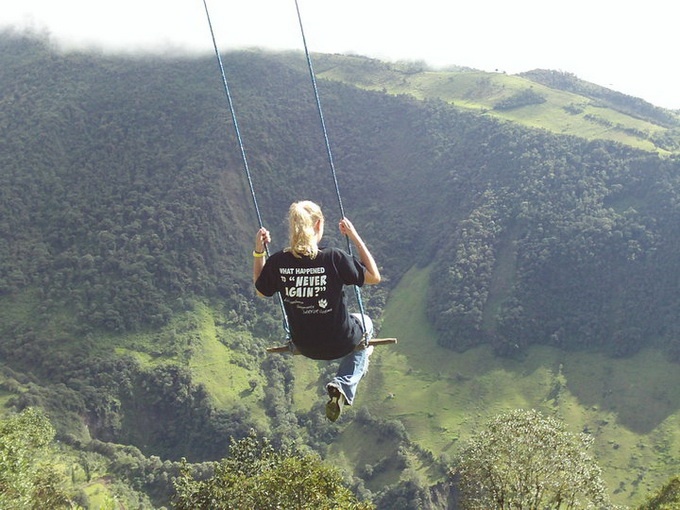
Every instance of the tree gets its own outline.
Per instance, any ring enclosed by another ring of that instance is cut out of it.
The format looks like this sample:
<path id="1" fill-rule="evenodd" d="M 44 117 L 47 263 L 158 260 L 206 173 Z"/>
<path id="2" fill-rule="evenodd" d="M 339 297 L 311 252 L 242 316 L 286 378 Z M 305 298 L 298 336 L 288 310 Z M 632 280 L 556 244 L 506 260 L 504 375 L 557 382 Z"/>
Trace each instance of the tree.
<path id="1" fill-rule="evenodd" d="M 592 439 L 584 434 L 576 435 L 565 431 L 560 421 L 550 417 L 545 417 L 536 411 L 516 410 L 496 417 L 472 439 L 462 453 L 460 462 L 456 469 L 463 509 L 520 509 L 527 510 L 605 508 L 612 508 L 601 475 L 601 470 L 588 452 Z"/>
<path id="2" fill-rule="evenodd" d="M 55 435 L 54 429 L 49 421 L 41 411 L 29 407 L 22 412 L 0 422 L 0 508 L 50 509 L 73 508 L 75 507 L 62 489 L 64 479 L 49 463 L 39 461 L 45 454 Z"/>
<path id="3" fill-rule="evenodd" d="M 640 510 L 671 510 L 680 508 L 680 476 L 676 476 L 670 480 L 653 496 L 638 509 Z"/>
<path id="4" fill-rule="evenodd" d="M 333 508 L 340 510 L 369 510 L 374 508 L 372 504 L 359 501 L 344 484 L 339 471 L 323 462 L 318 455 L 298 452 L 290 448 L 275 450 L 267 439 L 258 439 L 254 432 L 247 437 L 231 444 L 229 456 L 218 463 L 213 476 L 205 481 L 195 480 L 191 474 L 188 464 L 184 463 L 180 477 L 174 483 L 176 492 L 173 504 L 177 510 L 221 510 L 245 508 L 263 510 L 284 508 L 292 510 L 305 510 Z"/>

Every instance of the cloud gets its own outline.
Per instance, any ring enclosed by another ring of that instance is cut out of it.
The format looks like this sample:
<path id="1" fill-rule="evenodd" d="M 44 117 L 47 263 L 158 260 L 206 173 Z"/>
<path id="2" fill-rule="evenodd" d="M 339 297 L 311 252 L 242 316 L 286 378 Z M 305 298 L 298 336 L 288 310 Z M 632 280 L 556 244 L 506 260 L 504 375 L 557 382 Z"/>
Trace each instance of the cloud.
<path id="1" fill-rule="evenodd" d="M 331 53 L 354 53 L 389 60 L 423 60 L 435 66 L 460 65 L 490 71 L 498 69 L 513 73 L 542 68 L 571 72 L 583 79 L 643 98 L 660 106 L 680 109 L 680 72 L 671 57 L 675 47 L 675 23 L 678 7 L 663 0 L 647 0 L 643 6 L 614 0 L 576 0 L 552 2 L 541 0 L 481 0 L 474 2 L 451 2 L 447 0 L 423 0 L 405 3 L 392 0 L 298 0 L 310 50 Z M 0 24 L 45 29 L 57 40 L 67 45 L 90 46 L 117 51 L 212 51 L 212 45 L 202 0 L 21 0 L 1 0 L 3 16 Z M 255 47 L 303 50 L 294 1 L 279 0 L 249 0 L 242 2 L 207 0 L 220 48 Z"/>

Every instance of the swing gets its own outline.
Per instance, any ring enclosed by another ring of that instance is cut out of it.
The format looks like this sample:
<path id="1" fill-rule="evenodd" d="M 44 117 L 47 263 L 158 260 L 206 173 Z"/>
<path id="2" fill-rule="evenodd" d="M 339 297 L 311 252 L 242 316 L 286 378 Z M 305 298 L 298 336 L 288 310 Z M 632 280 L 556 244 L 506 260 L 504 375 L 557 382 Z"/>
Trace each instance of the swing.
<path id="1" fill-rule="evenodd" d="M 216 40 L 206 0 L 203 1 L 215 53 L 222 79 L 223 86 L 226 96 L 240 151 L 242 161 L 260 229 L 264 226 L 257 201 L 243 142 L 240 132 L 226 75 Z M 334 184 L 341 217 L 345 218 L 345 214 L 338 184 L 336 172 L 322 109 L 315 75 L 305 36 L 298 0 L 294 0 L 307 62 L 325 143 L 328 160 Z M 283 318 L 284 328 L 288 337 L 286 344 L 265 349 L 270 353 L 291 353 L 295 355 L 300 354 L 290 339 L 289 324 L 282 297 L 279 292 L 278 299 Z M 380 346 L 398 343 L 396 338 L 369 338 L 365 334 L 364 341 L 356 348 L 366 348 L 370 346 Z M 367 330 L 364 318 L 364 308 L 360 288 L 354 285 L 356 298 L 358 303 L 363 324 L 363 331 Z M 349 238 L 347 238 L 347 245 L 348 253 L 352 256 L 352 250 Z M 265 243 L 265 251 L 269 258 L 269 247 Z"/>
<path id="2" fill-rule="evenodd" d="M 297 350 L 292 342 L 289 342 L 286 344 L 268 348 L 265 350 L 270 353 L 278 353 L 282 354 L 289 353 L 295 355 L 300 355 L 301 353 Z M 368 346 L 380 346 L 392 344 L 397 344 L 397 338 L 373 338 L 368 341 Z"/>

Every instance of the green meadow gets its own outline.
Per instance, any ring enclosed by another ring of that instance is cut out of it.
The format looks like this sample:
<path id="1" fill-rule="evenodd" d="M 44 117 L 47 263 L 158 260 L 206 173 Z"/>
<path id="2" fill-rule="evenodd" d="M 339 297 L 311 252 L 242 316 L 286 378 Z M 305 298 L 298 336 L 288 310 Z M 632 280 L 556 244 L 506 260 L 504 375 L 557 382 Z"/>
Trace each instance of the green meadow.
<path id="1" fill-rule="evenodd" d="M 486 346 L 460 353 L 439 347 L 426 318 L 427 291 L 431 268 L 411 268 L 391 294 L 384 312 L 380 337 L 398 337 L 398 344 L 376 348 L 353 409 L 348 410 L 338 423 L 338 436 L 329 448 L 327 461 L 359 476 L 366 466 L 381 466 L 365 485 L 374 491 L 405 478 L 418 478 L 434 484 L 446 476 L 422 454 L 430 451 L 434 459 L 454 460 L 464 442 L 495 415 L 513 408 L 534 408 L 562 419 L 571 431 L 592 434 L 596 456 L 615 504 L 637 506 L 680 469 L 680 371 L 657 350 L 649 349 L 624 359 L 609 358 L 597 352 L 567 352 L 544 346 L 532 346 L 521 360 L 497 358 Z M 195 383 L 204 385 L 217 408 L 228 410 L 236 405 L 246 409 L 264 431 L 270 426 L 262 404 L 267 375 L 252 369 L 254 360 L 265 355 L 250 332 L 225 324 L 220 313 L 208 306 L 197 302 L 192 311 L 176 316 L 169 325 L 159 331 L 96 338 L 95 343 L 74 337 L 61 346 L 74 352 L 85 347 L 113 349 L 118 355 L 131 355 L 148 368 L 173 362 L 188 366 Z M 293 365 L 294 380 L 293 403 L 295 411 L 323 413 L 325 378 L 332 374 L 328 364 L 297 356 L 288 358 Z M 356 418 L 363 409 L 378 420 L 402 423 L 410 441 L 416 448 L 398 451 L 399 445 Z M 38 307 L 36 298 L 29 292 L 12 303 L 6 302 L 0 314 L 6 324 L 24 321 Z M 87 494 L 95 501 L 111 496 L 105 485 L 95 476 Z M 57 321 L 41 325 L 63 339 L 68 329 Z M 16 392 L 0 390 L 0 403 L 6 404 Z M 396 460 L 399 454 L 409 457 L 407 470 Z"/>
<path id="2" fill-rule="evenodd" d="M 680 371 L 656 350 L 646 350 L 626 359 L 612 359 L 595 352 L 565 352 L 548 347 L 531 347 L 522 361 L 496 358 L 486 346 L 459 353 L 439 347 L 425 317 L 426 293 L 431 269 L 412 268 L 389 298 L 380 336 L 396 336 L 400 342 L 395 346 L 377 348 L 373 356 L 371 369 L 363 383 L 355 406 L 366 406 L 373 416 L 398 419 L 404 424 L 411 440 L 438 457 L 453 458 L 467 439 L 496 414 L 515 408 L 533 408 L 562 419 L 571 432 L 587 432 L 595 438 L 594 452 L 602 469 L 614 502 L 623 505 L 638 505 L 655 489 L 680 471 L 680 392 Z M 358 430 L 355 424 L 347 423 L 338 444 L 332 450 L 349 469 L 379 460 L 389 453 L 371 431 Z M 398 478 L 399 473 L 392 473 L 385 478 Z"/>
<path id="3" fill-rule="evenodd" d="M 462 108 L 533 128 L 542 129 L 558 134 L 579 136 L 584 138 L 616 141 L 639 149 L 667 154 L 665 150 L 657 148 L 650 139 L 635 133 L 650 135 L 666 132 L 665 128 L 648 121 L 625 114 L 604 106 L 598 101 L 573 93 L 548 87 L 521 76 L 464 69 L 429 71 L 401 70 L 398 65 L 394 67 L 370 65 L 356 57 L 356 62 L 346 58 L 341 65 L 329 66 L 318 74 L 323 78 L 348 83 L 364 89 L 381 91 L 395 95 L 410 95 L 418 99 L 438 99 Z M 545 102 L 505 110 L 493 108 L 496 104 L 526 90 L 532 90 L 544 98 Z"/>

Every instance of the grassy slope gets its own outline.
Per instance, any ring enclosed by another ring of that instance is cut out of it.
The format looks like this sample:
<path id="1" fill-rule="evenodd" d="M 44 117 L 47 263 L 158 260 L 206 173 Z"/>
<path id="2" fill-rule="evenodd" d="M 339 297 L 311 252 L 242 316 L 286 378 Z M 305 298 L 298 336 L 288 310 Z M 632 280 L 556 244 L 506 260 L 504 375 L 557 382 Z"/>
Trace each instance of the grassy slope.
<path id="1" fill-rule="evenodd" d="M 204 384 L 217 409 L 229 409 L 237 405 L 247 408 L 249 415 L 261 424 L 263 430 L 268 429 L 269 423 L 262 404 L 266 377 L 258 371 L 244 368 L 245 363 L 239 364 L 239 357 L 247 355 L 233 345 L 244 344 L 253 340 L 250 333 L 231 328 L 222 321 L 220 313 L 201 303 L 195 303 L 192 310 L 175 316 L 169 325 L 162 329 L 123 335 L 113 334 L 97 335 L 95 341 L 86 345 L 91 355 L 96 355 L 95 349 L 135 357 L 146 370 L 169 362 L 189 366 L 195 384 Z M 58 467 L 63 466 L 72 483 L 69 489 L 83 490 L 89 498 L 89 508 L 98 508 L 108 505 L 113 500 L 133 502 L 139 497 L 122 483 L 113 483 L 108 471 L 108 461 L 97 454 L 77 452 L 63 444 L 52 462 Z M 29 324 L 41 306 L 39 296 L 32 288 L 11 297 L 0 298 L 0 332 L 6 334 L 14 324 Z M 74 351 L 84 348 L 85 340 L 71 333 L 73 318 L 65 311 L 50 321 L 33 322 L 35 331 L 42 337 L 61 339 L 58 349 Z M 61 422 L 63 432 L 67 432 L 86 441 L 90 437 L 85 429 Z M 7 416 L 7 402 L 17 395 L 13 392 L 0 389 L 0 418 Z M 91 480 L 87 481 L 82 473 L 71 474 L 69 470 L 78 467 L 85 455 L 91 470 Z M 12 381 L 12 387 L 24 392 L 25 385 Z M 0 385 L 4 385 L 8 379 L 0 372 Z M 258 381 L 254 389 L 250 387 L 250 380 Z"/>
<path id="2" fill-rule="evenodd" d="M 66 311 L 61 315 L 55 315 L 51 321 L 42 321 L 34 327 L 41 337 L 58 339 L 58 350 L 71 352 L 86 349 L 90 355 L 95 355 L 97 350 L 132 356 L 146 369 L 169 363 L 174 363 L 189 366 L 195 384 L 204 384 L 218 409 L 228 409 L 237 404 L 246 407 L 251 415 L 267 429 L 269 425 L 261 404 L 267 379 L 259 371 L 246 368 L 248 361 L 238 359 L 248 355 L 233 346 L 252 344 L 252 336 L 249 332 L 233 329 L 223 322 L 219 313 L 203 303 L 196 302 L 190 311 L 176 315 L 170 323 L 162 329 L 138 332 L 130 334 L 97 334 L 89 341 L 71 333 L 73 318 Z M 10 298 L 0 299 L 0 324 L 9 328 L 14 324 L 30 324 L 40 306 L 38 294 L 29 289 Z M 11 397 L 12 393 L 0 390 L 0 405 Z M 249 387 L 251 380 L 258 382 L 254 388 Z M 0 406 L 0 416 L 4 406 Z"/>
<path id="3" fill-rule="evenodd" d="M 668 152 L 656 147 L 652 142 L 616 128 L 617 125 L 651 134 L 665 132 L 665 128 L 621 113 L 609 108 L 600 107 L 594 100 L 572 93 L 553 89 L 519 76 L 477 71 L 424 71 L 410 74 L 381 67 L 370 67 L 359 62 L 361 71 L 357 72 L 351 66 L 351 60 L 344 60 L 339 66 L 326 66 L 319 76 L 328 79 L 340 81 L 371 90 L 381 90 L 391 94 L 409 94 L 419 99 L 436 98 L 466 109 L 474 110 L 506 120 L 519 123 L 534 128 L 542 128 L 558 134 L 573 135 L 590 139 L 603 139 L 615 141 L 648 151 Z M 531 88 L 546 98 L 546 102 L 505 111 L 493 110 L 494 105 L 500 100 L 510 97 L 517 92 Z M 565 107 L 576 104 L 582 109 L 578 114 L 568 113 Z M 609 126 L 589 119 L 589 117 L 609 122 Z"/>
<path id="4" fill-rule="evenodd" d="M 197 310 L 200 321 L 200 334 L 197 338 L 199 345 L 195 346 L 194 353 L 189 364 L 193 375 L 197 383 L 204 384 L 211 395 L 215 399 L 217 407 L 224 407 L 239 401 L 243 403 L 247 401 L 253 404 L 263 398 L 263 386 L 264 380 L 258 381 L 258 385 L 252 392 L 248 382 L 256 376 L 253 372 L 239 365 L 237 360 L 238 352 L 227 347 L 219 338 L 220 332 L 212 311 L 204 305 L 198 305 Z M 260 406 L 252 405 L 253 411 Z M 227 334 L 225 330 L 221 334 Z"/>
<path id="5" fill-rule="evenodd" d="M 398 336 L 398 346 L 376 350 L 371 371 L 363 383 L 357 406 L 367 406 L 372 415 L 386 418 L 395 417 L 403 421 L 412 440 L 435 453 L 454 456 L 462 443 L 491 417 L 505 410 L 516 408 L 535 408 L 562 418 L 574 433 L 586 429 L 596 438 L 595 451 L 615 503 L 627 505 L 638 504 L 652 491 L 680 470 L 680 394 L 673 390 L 680 386 L 680 372 L 675 365 L 667 363 L 658 351 L 645 351 L 631 358 L 619 360 L 606 358 L 596 353 L 568 353 L 545 347 L 533 347 L 522 361 L 497 359 L 484 347 L 459 354 L 439 347 L 425 317 L 425 307 L 429 270 L 413 268 L 404 278 L 388 302 L 381 336 Z M 361 467 L 385 455 L 384 446 L 349 422 L 334 450 L 339 462 Z M 399 477 L 398 473 L 384 474 L 386 482 Z"/>
<path id="6" fill-rule="evenodd" d="M 365 406 L 372 415 L 388 420 L 398 418 L 405 426 L 412 441 L 436 455 L 455 456 L 461 444 L 495 414 L 513 408 L 536 408 L 563 418 L 574 432 L 586 429 L 596 438 L 595 450 L 616 503 L 636 505 L 671 476 L 680 472 L 680 395 L 676 390 L 680 385 L 680 372 L 656 351 L 648 350 L 628 359 L 612 360 L 595 353 L 567 353 L 545 347 L 533 347 L 523 361 L 496 359 L 486 347 L 458 353 L 437 346 L 434 332 L 429 328 L 425 314 L 429 269 L 411 269 L 393 292 L 386 308 L 381 336 L 398 336 L 399 345 L 377 349 L 372 359 L 372 367 L 360 389 L 356 408 Z M 120 353 L 133 354 L 149 366 L 174 361 L 187 362 L 197 382 L 205 384 L 218 407 L 227 409 L 236 404 L 246 406 L 254 416 L 266 421 L 261 405 L 263 377 L 234 363 L 242 353 L 235 342 L 248 342 L 249 333 L 229 329 L 209 307 L 199 304 L 161 331 L 99 340 Z M 412 451 L 412 469 L 405 473 L 390 463 L 397 453 L 393 442 L 384 440 L 377 431 L 367 429 L 347 415 L 339 423 L 341 434 L 330 450 L 329 460 L 342 467 L 359 469 L 389 459 L 377 475 L 366 486 L 375 491 L 404 477 L 420 477 L 436 481 L 442 474 L 430 472 L 426 463 Z M 297 409 L 323 411 L 320 374 L 326 364 L 295 357 L 295 402 Z M 38 303 L 29 293 L 11 303 L 5 302 L 0 317 L 11 322 L 25 320 Z M 105 497 L 109 492 L 94 484 L 92 490 Z M 253 392 L 249 387 L 250 379 L 261 379 Z M 58 335 L 59 324 L 43 324 Z M 9 396 L 5 391 L 0 396 L 4 400 Z"/>
<path id="7" fill-rule="evenodd" d="M 251 415 L 266 429 L 268 424 L 261 402 L 264 397 L 264 387 L 267 379 L 258 372 L 244 367 L 245 363 L 239 363 L 240 352 L 228 345 L 252 343 L 252 334 L 242 331 L 234 331 L 222 322 L 219 313 L 202 303 L 194 303 L 193 310 L 184 314 L 175 316 L 172 322 L 162 330 L 147 334 L 138 334 L 112 337 L 107 343 L 116 346 L 118 353 L 134 355 L 143 365 L 151 366 L 169 362 L 186 364 L 191 371 L 194 384 L 203 384 L 217 409 L 228 409 L 238 404 L 246 407 Z M 250 380 L 256 381 L 257 385 L 251 390 Z"/>

